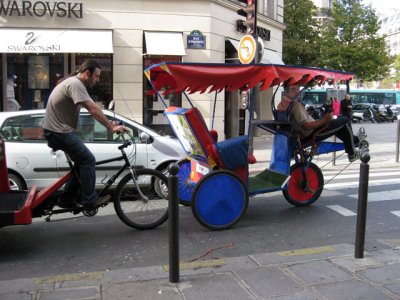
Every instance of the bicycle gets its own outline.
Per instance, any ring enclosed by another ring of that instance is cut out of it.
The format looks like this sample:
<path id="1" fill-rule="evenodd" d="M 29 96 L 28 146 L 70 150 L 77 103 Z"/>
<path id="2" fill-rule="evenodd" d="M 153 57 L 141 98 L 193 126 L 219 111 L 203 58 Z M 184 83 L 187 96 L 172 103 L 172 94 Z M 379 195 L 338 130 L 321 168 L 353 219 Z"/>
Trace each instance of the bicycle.
<path id="1" fill-rule="evenodd" d="M 167 177 L 161 172 L 156 170 L 132 165 L 124 149 L 133 144 L 132 139 L 128 132 L 120 133 L 122 144 L 117 147 L 121 152 L 121 156 L 116 157 L 96 162 L 96 166 L 112 162 L 123 160 L 125 162 L 118 171 L 108 179 L 103 188 L 98 192 L 98 196 L 102 196 L 107 194 L 112 186 L 125 170 L 130 171 L 119 182 L 112 196 L 115 212 L 122 222 L 131 227 L 138 229 L 152 229 L 164 223 L 168 217 L 168 184 Z M 80 205 L 70 208 L 54 208 L 58 199 L 57 192 L 72 176 L 77 176 L 79 182 L 79 177 L 73 163 L 67 154 L 65 154 L 69 166 L 71 170 L 50 186 L 38 192 L 31 206 L 32 210 L 32 217 L 36 217 L 47 216 L 45 221 L 49 221 L 52 215 L 69 212 L 76 214 L 82 213 L 86 216 L 90 217 L 97 214 L 98 208 L 89 210 Z M 132 140 L 126 140 L 124 134 L 128 134 Z M 50 144 L 49 146 L 54 151 L 58 149 L 53 149 Z M 109 204 L 108 202 L 101 207 L 103 207 Z"/>

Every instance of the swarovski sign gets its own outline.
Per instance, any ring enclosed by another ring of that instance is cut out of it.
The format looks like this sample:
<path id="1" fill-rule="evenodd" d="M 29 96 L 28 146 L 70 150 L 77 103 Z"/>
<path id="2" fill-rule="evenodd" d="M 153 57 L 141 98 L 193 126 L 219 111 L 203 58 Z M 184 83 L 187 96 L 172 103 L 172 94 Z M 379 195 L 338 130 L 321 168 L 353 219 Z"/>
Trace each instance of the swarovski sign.
<path id="1" fill-rule="evenodd" d="M 52 29 L 16 29 L 0 28 L 0 53 L 113 53 L 112 38 L 112 30 L 74 30 Z"/>
<path id="2" fill-rule="evenodd" d="M 13 16 L 31 16 L 42 17 L 46 15 L 51 17 L 70 18 L 83 18 L 83 4 L 81 3 L 68 2 L 32 1 L 8 1 L 0 0 L 0 16 L 8 17 Z"/>

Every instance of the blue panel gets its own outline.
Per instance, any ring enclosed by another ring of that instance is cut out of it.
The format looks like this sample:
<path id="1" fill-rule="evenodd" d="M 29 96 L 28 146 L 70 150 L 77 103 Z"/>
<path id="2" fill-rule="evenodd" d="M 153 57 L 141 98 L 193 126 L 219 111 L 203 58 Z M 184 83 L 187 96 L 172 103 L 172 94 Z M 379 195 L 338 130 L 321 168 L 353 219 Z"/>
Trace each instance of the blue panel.
<path id="1" fill-rule="evenodd" d="M 214 146 L 223 164 L 226 169 L 232 170 L 238 167 L 245 166 L 248 164 L 248 136 L 241 136 L 233 138 L 221 142 L 215 145 Z"/>
<path id="2" fill-rule="evenodd" d="M 286 135 L 276 134 L 274 137 L 270 163 L 270 169 L 274 171 L 278 172 L 282 174 L 289 175 L 290 173 L 290 165 L 292 150 L 292 145 L 290 137 L 284 136 Z"/>
<path id="3" fill-rule="evenodd" d="M 317 149 L 316 154 L 324 154 L 333 152 L 337 151 L 341 151 L 345 149 L 343 143 L 331 142 L 326 142 L 324 141 L 319 144 Z"/>

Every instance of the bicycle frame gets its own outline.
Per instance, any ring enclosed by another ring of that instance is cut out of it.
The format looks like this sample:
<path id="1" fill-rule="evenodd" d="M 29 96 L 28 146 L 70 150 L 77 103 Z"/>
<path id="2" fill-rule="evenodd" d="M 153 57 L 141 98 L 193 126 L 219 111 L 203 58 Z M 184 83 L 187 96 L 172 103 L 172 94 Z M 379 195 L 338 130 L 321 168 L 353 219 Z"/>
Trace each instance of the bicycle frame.
<path id="1" fill-rule="evenodd" d="M 118 170 L 115 174 L 108 179 L 105 185 L 98 194 L 100 196 L 105 194 L 110 188 L 121 174 L 127 169 L 129 169 L 133 176 L 133 169 L 142 167 L 140 166 L 132 166 L 129 161 L 128 157 L 124 149 L 132 143 L 125 140 L 122 133 L 123 144 L 117 147 L 123 155 L 116 157 L 96 162 L 96 166 L 99 165 L 103 165 L 112 162 L 124 160 L 124 164 Z M 66 158 L 71 170 L 66 173 L 51 185 L 40 191 L 37 194 L 32 205 L 32 209 L 34 209 L 45 201 L 58 190 L 74 176 L 78 176 L 79 177 L 77 173 L 73 163 L 67 154 L 65 154 Z M 75 209 L 58 209 L 52 211 L 52 214 L 72 211 Z"/>

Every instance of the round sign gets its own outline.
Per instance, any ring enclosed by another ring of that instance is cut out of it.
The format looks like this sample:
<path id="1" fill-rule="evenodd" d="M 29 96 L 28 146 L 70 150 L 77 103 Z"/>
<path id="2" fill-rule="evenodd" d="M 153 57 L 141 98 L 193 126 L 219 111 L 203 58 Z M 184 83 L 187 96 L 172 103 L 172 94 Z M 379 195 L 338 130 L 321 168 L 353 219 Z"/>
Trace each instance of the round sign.
<path id="1" fill-rule="evenodd" d="M 256 42 L 256 41 L 253 36 L 249 35 L 246 35 L 241 38 L 238 48 L 238 53 L 239 59 L 242 64 L 248 64 L 252 62 L 255 56 L 257 47 Z"/>

